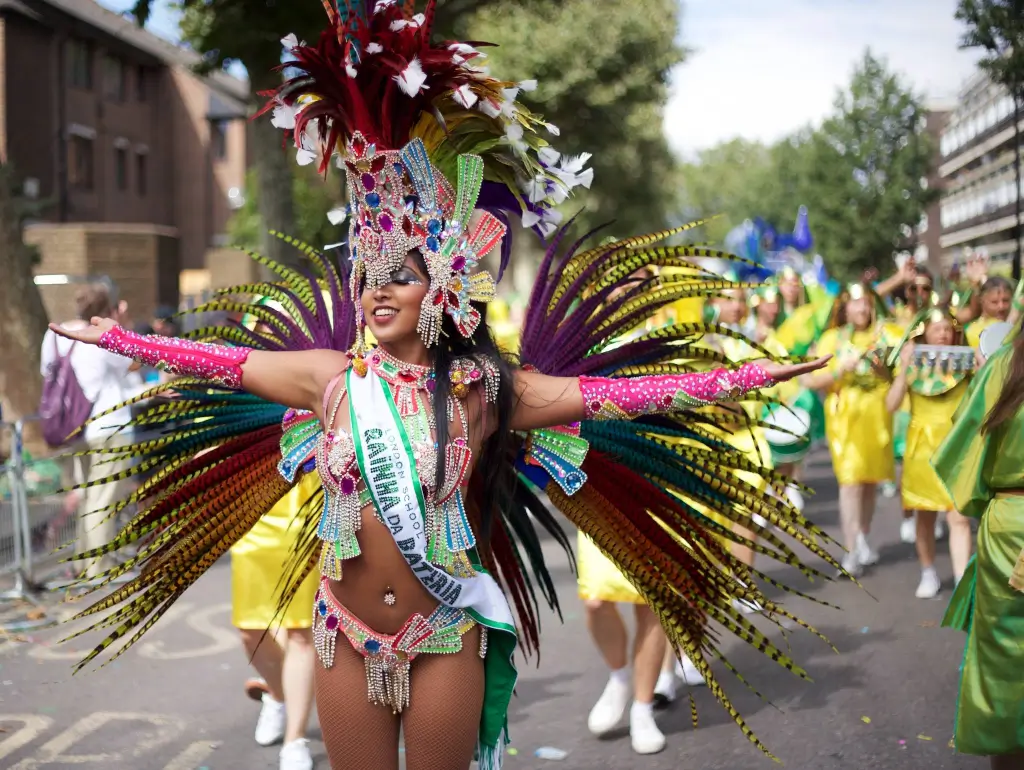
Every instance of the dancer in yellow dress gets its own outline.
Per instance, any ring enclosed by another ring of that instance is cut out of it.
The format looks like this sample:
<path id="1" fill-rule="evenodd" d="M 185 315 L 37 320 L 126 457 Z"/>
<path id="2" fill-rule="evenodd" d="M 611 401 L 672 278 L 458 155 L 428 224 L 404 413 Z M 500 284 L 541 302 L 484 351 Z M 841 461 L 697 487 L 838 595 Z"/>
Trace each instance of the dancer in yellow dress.
<path id="1" fill-rule="evenodd" d="M 936 543 L 936 521 L 939 513 L 945 512 L 949 529 L 949 547 L 955 580 L 959 582 L 971 553 L 971 532 L 968 520 L 957 512 L 944 487 L 930 465 L 932 456 L 952 427 L 953 416 L 966 393 L 974 360 L 920 366 L 914 363 L 916 343 L 946 346 L 963 345 L 963 331 L 948 305 L 924 310 L 911 323 L 906 333 L 907 341 L 899 351 L 899 362 L 894 380 L 886 397 L 887 407 L 894 413 L 909 397 L 911 418 L 908 426 L 901 487 L 904 511 L 916 514 L 916 548 L 922 572 L 915 596 L 922 599 L 935 598 L 941 589 L 941 582 L 934 566 Z"/>
<path id="2" fill-rule="evenodd" d="M 966 326 L 966 332 L 967 344 L 977 349 L 980 341 L 980 337 L 983 331 L 996 323 L 1006 321 L 1010 314 L 1012 308 L 1013 286 L 1007 279 L 999 276 L 987 278 L 980 290 L 980 300 L 981 316 Z"/>
<path id="3" fill-rule="evenodd" d="M 821 336 L 816 347 L 817 354 L 834 355 L 825 371 L 805 378 L 805 386 L 825 393 L 826 435 L 839 488 L 839 506 L 845 546 L 848 552 L 843 562 L 844 570 L 853 575 L 860 575 L 863 567 L 877 562 L 878 557 L 868 540 L 875 507 L 876 485 L 894 479 L 893 430 L 892 417 L 885 404 L 889 380 L 882 352 L 900 339 L 901 329 L 886 320 L 884 306 L 868 286 L 856 283 L 847 287 L 836 299 L 830 328 Z"/>

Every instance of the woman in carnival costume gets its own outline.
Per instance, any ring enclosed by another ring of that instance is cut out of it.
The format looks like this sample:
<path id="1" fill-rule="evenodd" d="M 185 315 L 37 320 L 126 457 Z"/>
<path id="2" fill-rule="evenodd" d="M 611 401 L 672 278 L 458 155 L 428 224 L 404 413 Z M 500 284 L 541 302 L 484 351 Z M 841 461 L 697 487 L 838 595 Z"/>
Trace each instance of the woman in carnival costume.
<path id="1" fill-rule="evenodd" d="M 607 351 L 603 347 L 669 303 L 729 287 L 711 276 L 663 278 L 607 301 L 623 281 L 644 265 L 686 267 L 690 256 L 723 256 L 699 247 L 654 245 L 674 231 L 583 249 L 559 231 L 541 264 L 523 329 L 519 369 L 500 357 L 484 317 L 495 283 L 477 262 L 499 245 L 507 255 L 505 210 L 522 212 L 524 225 L 554 230 L 552 209 L 581 178 L 577 161 L 560 161 L 539 133 L 546 125 L 517 100 L 519 88 L 476 67 L 478 52 L 466 43 L 431 43 L 432 2 L 421 16 L 391 2 L 328 7 L 330 25 L 313 47 L 289 42 L 288 79 L 267 105 L 307 162 L 319 155 L 324 171 L 335 162 L 344 170 L 350 202 L 351 277 L 314 248 L 299 245 L 317 272 L 310 277 L 260 258 L 281 281 L 236 287 L 196 310 L 249 311 L 274 331 L 265 335 L 235 326 L 204 328 L 193 336 L 234 345 L 138 336 L 103 318 L 69 336 L 184 375 L 151 391 L 178 395 L 161 414 L 179 429 L 155 439 L 97 453 L 141 456 L 140 468 L 158 471 L 130 499 L 153 499 L 112 542 L 88 555 L 108 554 L 145 539 L 138 556 L 104 574 L 107 579 L 138 565 L 142 575 L 84 610 L 79 617 L 114 609 L 90 628 L 114 628 L 80 666 L 123 638 L 122 655 L 205 570 L 315 467 L 322 481 L 292 560 L 286 603 L 309 570 L 322 574 L 314 608 L 316 703 L 333 768 L 397 768 L 400 729 L 409 770 L 466 768 L 475 755 L 484 770 L 501 766 L 519 642 L 528 653 L 538 646 L 537 594 L 558 608 L 533 522 L 546 526 L 568 550 L 566 538 L 536 495 L 541 491 L 625 573 L 657 615 L 674 649 L 685 650 L 749 740 L 767 751 L 728 702 L 705 657 L 723 657 L 707 627 L 714 620 L 801 677 L 805 673 L 731 605 L 735 597 L 760 604 L 773 619 L 796 617 L 763 594 L 747 571 L 715 540 L 721 528 L 695 506 L 744 524 L 759 515 L 834 567 L 826 534 L 783 501 L 762 498 L 739 474 L 748 471 L 784 483 L 710 435 L 714 403 L 818 369 L 825 360 L 791 366 L 769 360 L 694 374 L 676 361 L 698 359 L 699 327 L 665 328 Z M 767 534 L 760 552 L 816 576 L 781 538 Z M 232 298 L 256 292 L 281 302 L 285 313 Z M 379 344 L 370 351 L 363 340 L 367 327 Z"/>
<path id="2" fill-rule="evenodd" d="M 964 346 L 963 330 L 949 306 L 923 308 L 908 325 L 904 337 L 891 354 L 890 361 L 898 361 L 895 376 L 886 398 L 888 410 L 893 414 L 909 398 L 910 421 L 908 425 L 901 483 L 903 509 L 916 515 L 916 547 L 922 572 L 915 596 L 922 599 L 935 598 L 941 589 L 941 582 L 934 566 L 938 513 L 946 513 L 949 530 L 949 547 L 955 581 L 959 583 L 971 554 L 971 532 L 969 521 L 958 513 L 930 464 L 932 456 L 952 427 L 953 416 L 965 395 L 974 365 L 974 360 L 921 361 L 915 358 L 916 344 L 943 346 Z"/>
<path id="3" fill-rule="evenodd" d="M 933 468 L 944 483 L 955 507 L 965 516 L 979 520 L 976 552 L 956 589 L 942 625 L 964 630 L 967 634 L 956 707 L 954 742 L 958 752 L 990 757 L 992 770 L 1016 770 L 1024 765 L 1024 609 L 1024 571 L 1021 567 L 1024 519 L 1024 335 L 998 350 L 975 375 L 951 430 L 932 459 Z"/>
<path id="4" fill-rule="evenodd" d="M 860 283 L 848 285 L 835 301 L 830 327 L 818 341 L 815 352 L 833 356 L 826 370 L 805 378 L 805 386 L 825 393 L 826 435 L 839 488 L 840 515 L 846 550 L 842 567 L 851 574 L 859 575 L 864 567 L 875 563 L 878 557 L 868 541 L 876 500 L 876 486 L 894 478 L 893 430 L 892 417 L 885 406 L 890 374 L 885 367 L 884 352 L 899 340 L 902 330 L 888 321 L 881 301 L 871 289 Z"/>

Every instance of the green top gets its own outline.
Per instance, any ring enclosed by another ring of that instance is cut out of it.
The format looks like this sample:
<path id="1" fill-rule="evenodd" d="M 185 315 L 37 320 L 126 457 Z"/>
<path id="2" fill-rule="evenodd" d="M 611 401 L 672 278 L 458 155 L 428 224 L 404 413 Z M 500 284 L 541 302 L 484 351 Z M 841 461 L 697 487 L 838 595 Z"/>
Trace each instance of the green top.
<path id="1" fill-rule="evenodd" d="M 980 518 L 993 496 L 1001 489 L 1024 489 L 1024 408 L 991 434 L 984 433 L 982 427 L 987 415 L 998 398 L 1008 373 L 1013 346 L 1004 345 L 975 376 L 962 403 L 954 416 L 954 426 L 932 458 L 932 465 L 945 486 L 957 509 L 965 516 Z"/>

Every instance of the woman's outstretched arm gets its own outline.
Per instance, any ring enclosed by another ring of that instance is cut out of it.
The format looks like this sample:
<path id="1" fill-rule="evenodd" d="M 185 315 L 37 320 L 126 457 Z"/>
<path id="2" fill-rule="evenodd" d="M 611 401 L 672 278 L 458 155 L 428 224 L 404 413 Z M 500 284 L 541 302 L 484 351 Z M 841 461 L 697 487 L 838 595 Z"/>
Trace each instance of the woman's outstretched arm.
<path id="1" fill-rule="evenodd" d="M 246 391 L 272 402 L 295 408 L 320 412 L 323 392 L 332 377 L 348 363 L 346 355 L 337 351 L 317 350 L 286 352 L 270 352 L 150 335 L 140 335 L 124 329 L 111 319 L 93 318 L 90 326 L 69 331 L 53 323 L 50 327 L 55 333 L 83 343 L 97 345 L 107 350 L 178 375 L 200 378 L 221 386 Z"/>
<path id="2" fill-rule="evenodd" d="M 633 419 L 644 414 L 674 411 L 716 402 L 734 400 L 747 391 L 772 385 L 819 369 L 827 364 L 830 355 L 807 363 L 784 365 L 764 360 L 745 364 L 735 369 L 717 369 L 709 372 L 673 375 L 613 378 L 581 377 L 552 377 L 535 372 L 516 371 L 515 389 L 517 398 L 512 419 L 513 430 L 529 430 L 573 423 L 585 419 Z"/>

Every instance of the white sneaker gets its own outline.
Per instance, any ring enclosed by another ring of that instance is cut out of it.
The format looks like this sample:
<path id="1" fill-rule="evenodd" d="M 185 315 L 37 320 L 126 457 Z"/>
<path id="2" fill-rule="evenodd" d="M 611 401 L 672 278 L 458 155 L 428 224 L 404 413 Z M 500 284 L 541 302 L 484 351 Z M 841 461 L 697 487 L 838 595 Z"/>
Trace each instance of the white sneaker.
<path id="1" fill-rule="evenodd" d="M 685 684 L 690 687 L 703 686 L 707 684 L 703 676 L 693 663 L 687 656 L 683 656 L 681 665 L 678 659 L 675 664 L 675 675 Z"/>
<path id="2" fill-rule="evenodd" d="M 842 570 L 839 574 L 841 577 L 844 571 L 854 578 L 859 578 L 863 572 L 863 568 L 859 560 L 856 552 L 846 554 L 841 562 Z"/>
<path id="3" fill-rule="evenodd" d="M 876 564 L 879 559 L 879 554 L 871 548 L 865 535 L 862 533 L 858 535 L 855 551 L 856 557 L 861 566 L 868 566 Z"/>
<path id="4" fill-rule="evenodd" d="M 604 734 L 613 729 L 621 720 L 630 701 L 632 687 L 628 680 L 624 681 L 611 677 L 608 682 L 602 694 L 591 711 L 588 718 L 588 728 L 592 734 L 599 736 Z"/>
<path id="5" fill-rule="evenodd" d="M 654 689 L 654 709 L 663 709 L 676 700 L 677 694 L 677 684 L 675 675 L 670 671 L 661 670 Z"/>
<path id="6" fill-rule="evenodd" d="M 280 751 L 279 760 L 279 770 L 313 770 L 314 765 L 313 760 L 308 747 L 308 741 L 304 738 L 300 738 L 284 745 Z"/>
<path id="7" fill-rule="evenodd" d="M 264 694 L 262 698 L 262 706 L 255 730 L 255 741 L 262 746 L 269 746 L 282 740 L 284 736 L 286 720 L 285 703 L 274 700 L 269 694 Z"/>
<path id="8" fill-rule="evenodd" d="M 630 737 L 633 750 L 639 754 L 653 754 L 662 751 L 665 747 L 666 742 L 665 737 L 658 727 L 655 721 L 651 704 L 642 704 L 634 702 L 630 710 Z"/>
<path id="9" fill-rule="evenodd" d="M 894 498 L 898 492 L 898 487 L 894 482 L 889 481 L 881 483 L 880 488 L 881 494 L 888 499 Z"/>
<path id="10" fill-rule="evenodd" d="M 909 544 L 914 544 L 916 541 L 916 516 L 912 516 L 902 520 L 900 528 L 900 537 L 902 543 Z"/>
<path id="11" fill-rule="evenodd" d="M 934 534 L 936 541 L 940 541 L 944 539 L 947 533 L 945 523 L 941 518 L 936 520 L 934 530 Z"/>
<path id="12" fill-rule="evenodd" d="M 941 583 L 934 568 L 926 568 L 922 570 L 921 579 L 914 595 L 920 599 L 932 599 L 938 596 L 941 589 Z"/>

